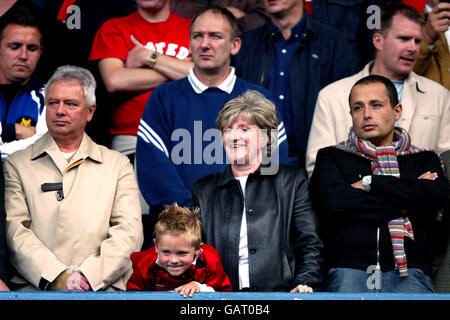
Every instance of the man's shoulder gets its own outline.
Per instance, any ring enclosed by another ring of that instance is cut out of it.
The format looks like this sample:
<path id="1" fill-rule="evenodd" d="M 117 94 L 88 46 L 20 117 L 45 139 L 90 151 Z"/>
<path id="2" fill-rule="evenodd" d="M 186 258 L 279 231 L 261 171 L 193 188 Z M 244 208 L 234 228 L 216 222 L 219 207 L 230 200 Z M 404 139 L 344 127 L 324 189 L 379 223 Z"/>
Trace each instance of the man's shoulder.
<path id="1" fill-rule="evenodd" d="M 100 152 L 106 157 L 116 159 L 128 159 L 127 157 L 118 151 L 111 149 L 110 148 L 100 144 L 93 142 Z"/>
<path id="2" fill-rule="evenodd" d="M 171 105 L 175 103 L 183 103 L 183 101 L 186 101 L 187 95 L 195 93 L 192 87 L 189 82 L 187 77 L 185 77 L 180 79 L 167 82 L 160 85 L 155 88 L 150 95 L 146 108 L 155 108 L 155 104 L 161 107 L 165 107 Z"/>
<path id="3" fill-rule="evenodd" d="M 341 155 L 345 156 L 347 155 L 351 155 L 352 153 L 345 151 L 337 146 L 335 145 L 331 145 L 333 146 L 327 146 L 319 149 L 317 154 L 317 158 L 319 158 L 319 155 L 323 156 L 324 155 Z"/>
<path id="4" fill-rule="evenodd" d="M 5 160 L 9 162 L 20 163 L 28 163 L 31 159 L 40 155 L 45 149 L 51 145 L 53 141 L 48 131 L 39 138 L 32 144 L 29 145 L 25 148 L 21 150 L 16 151 L 9 155 Z"/>
<path id="5" fill-rule="evenodd" d="M 426 96 L 438 98 L 440 94 L 441 96 L 446 97 L 450 95 L 450 91 L 446 88 L 440 84 L 430 79 L 423 76 L 419 75 L 412 71 L 410 75 L 410 77 L 412 80 L 417 82 L 417 89 L 426 93 L 431 93 Z"/>
<path id="6" fill-rule="evenodd" d="M 270 32 L 271 27 L 269 22 L 267 22 L 262 25 L 254 29 L 249 30 L 241 34 L 240 37 L 243 41 L 243 45 L 249 44 L 253 43 L 254 44 L 252 40 L 253 39 L 258 38 Z M 246 39 L 249 39 L 250 42 L 247 42 Z"/>
<path id="7" fill-rule="evenodd" d="M 34 75 L 32 75 L 29 80 L 27 84 L 23 87 L 26 89 L 32 91 L 30 90 L 35 90 L 39 92 L 39 93 L 43 93 L 43 88 L 44 90 L 45 85 L 39 78 Z"/>
<path id="8" fill-rule="evenodd" d="M 171 11 L 170 14 L 169 18 L 166 21 L 166 22 L 179 24 L 186 25 L 190 26 L 190 24 L 192 21 L 192 19 L 183 17 L 178 14 L 178 13 Z"/>
<path id="9" fill-rule="evenodd" d="M 420 152 L 416 152 L 406 153 L 398 156 L 401 157 L 402 157 L 407 160 L 412 159 L 436 159 L 440 162 L 438 154 L 433 150 L 431 149 L 425 149 Z"/>
<path id="10" fill-rule="evenodd" d="M 140 24 L 141 25 L 147 25 L 151 26 L 153 23 L 144 19 L 137 10 L 127 15 L 119 17 L 114 17 L 105 21 L 102 26 L 102 28 L 119 28 L 125 25 L 129 25 L 129 26 L 138 28 Z M 169 24 L 189 26 L 191 20 L 180 16 L 172 11 L 167 20 L 162 22 L 163 24 L 165 23 Z"/>
<path id="11" fill-rule="evenodd" d="M 238 91 L 238 94 L 241 94 L 248 90 L 254 90 L 258 91 L 267 97 L 270 97 L 271 95 L 267 89 L 259 85 L 250 82 L 243 79 L 237 76 L 235 85 L 232 91 Z"/>
<path id="12" fill-rule="evenodd" d="M 33 145 L 29 145 L 26 149 L 19 150 L 7 156 L 5 163 L 13 164 L 18 165 L 22 163 L 26 163 L 26 162 L 30 161 L 32 153 L 33 153 L 33 148 L 32 150 Z"/>
<path id="13" fill-rule="evenodd" d="M 161 95 L 160 94 L 166 95 L 170 92 L 170 96 L 175 96 L 174 92 L 175 93 L 185 93 L 189 92 L 193 90 L 189 83 L 188 77 L 183 77 L 183 78 L 167 82 L 160 85 L 155 88 L 152 92 L 150 96 L 150 99 L 153 94 L 157 95 Z M 181 98 L 183 97 L 178 97 Z"/>
<path id="14" fill-rule="evenodd" d="M 319 39 L 321 41 L 333 39 L 335 40 L 338 39 L 343 40 L 347 38 L 341 32 L 334 28 L 316 20 L 312 19 L 311 18 L 310 28 L 313 32 Z"/>
<path id="15" fill-rule="evenodd" d="M 360 71 L 360 72 L 344 78 L 338 80 L 329 84 L 320 90 L 319 94 L 324 95 L 330 95 L 329 97 L 334 100 L 337 97 L 342 97 L 348 99 L 349 92 L 352 87 L 359 79 L 363 77 L 362 72 L 364 71 Z"/>
<path id="16" fill-rule="evenodd" d="M 138 11 L 135 11 L 127 15 L 119 17 L 114 17 L 107 20 L 102 24 L 101 29 L 109 28 L 113 28 L 123 26 L 123 24 L 131 24 L 129 25 L 135 24 L 136 20 L 140 17 Z"/>

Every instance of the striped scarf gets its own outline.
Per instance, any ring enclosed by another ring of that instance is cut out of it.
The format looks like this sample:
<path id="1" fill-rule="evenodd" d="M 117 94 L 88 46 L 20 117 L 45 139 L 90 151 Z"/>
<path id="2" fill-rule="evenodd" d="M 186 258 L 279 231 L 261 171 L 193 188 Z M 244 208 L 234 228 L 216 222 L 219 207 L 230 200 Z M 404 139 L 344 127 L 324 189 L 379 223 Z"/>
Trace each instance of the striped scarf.
<path id="1" fill-rule="evenodd" d="M 411 140 L 409 134 L 403 128 L 397 127 L 394 130 L 394 142 L 386 146 L 377 147 L 368 141 L 363 139 L 360 140 L 352 128 L 349 134 L 348 140 L 337 146 L 341 147 L 343 146 L 348 148 L 353 152 L 371 161 L 371 167 L 373 175 L 388 175 L 400 177 L 400 173 L 398 165 L 397 156 L 411 154 L 424 151 L 426 149 L 421 149 L 415 146 L 411 145 Z M 404 237 L 407 236 L 414 241 L 414 236 L 411 223 L 408 217 L 403 218 L 402 217 L 388 221 L 388 226 L 391 237 L 393 252 L 396 268 L 399 272 L 400 276 L 408 276 L 406 255 L 404 248 Z"/>

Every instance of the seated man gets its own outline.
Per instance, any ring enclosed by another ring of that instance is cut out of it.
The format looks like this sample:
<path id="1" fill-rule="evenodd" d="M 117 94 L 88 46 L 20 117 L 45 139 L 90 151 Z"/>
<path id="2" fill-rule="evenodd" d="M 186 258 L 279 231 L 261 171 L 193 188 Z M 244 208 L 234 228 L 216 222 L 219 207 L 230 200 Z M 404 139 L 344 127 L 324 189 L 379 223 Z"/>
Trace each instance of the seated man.
<path id="1" fill-rule="evenodd" d="M 143 237 L 138 188 L 132 166 L 127 157 L 94 143 L 84 132 L 86 123 L 91 121 L 96 107 L 95 94 L 96 82 L 89 70 L 77 67 L 64 66 L 57 69 L 46 85 L 45 93 L 47 109 L 46 115 L 49 131 L 31 146 L 15 153 L 6 159 L 4 166 L 5 176 L 5 203 L 7 218 L 7 241 L 10 252 L 10 261 L 19 274 L 11 280 L 20 290 L 73 290 L 79 291 L 92 290 L 125 290 L 127 281 L 133 269 L 129 257 L 131 253 L 141 249 Z"/>
<path id="2" fill-rule="evenodd" d="M 322 230 L 328 274 L 325 291 L 340 292 L 371 292 L 430 293 L 434 291 L 431 279 L 431 269 L 433 254 L 433 227 L 439 210 L 444 207 L 448 191 L 448 181 L 443 172 L 439 157 L 433 152 L 411 145 L 411 139 L 406 130 L 395 126 L 395 122 L 401 118 L 402 107 L 399 103 L 395 87 L 389 79 L 376 75 L 371 75 L 356 82 L 350 92 L 349 101 L 353 126 L 346 141 L 339 144 L 321 149 L 318 153 L 316 165 L 311 180 L 311 194 Z"/>
<path id="3" fill-rule="evenodd" d="M 403 106 L 402 115 L 397 124 L 408 131 L 415 145 L 424 148 L 432 148 L 440 153 L 450 149 L 450 91 L 437 83 L 419 75 L 412 71 L 419 54 L 419 45 L 422 39 L 422 15 L 413 8 L 403 5 L 394 5 L 381 8 L 381 16 L 380 29 L 374 31 L 373 42 L 376 51 L 375 60 L 369 63 L 358 73 L 335 82 L 322 89 L 318 96 L 307 147 L 306 162 L 306 167 L 309 177 L 313 172 L 317 151 L 321 148 L 337 144 L 346 138 L 351 127 L 352 120 L 348 112 L 348 96 L 351 88 L 356 81 L 370 74 L 383 76 L 393 81 L 397 89 L 398 96 Z"/>
<path id="4" fill-rule="evenodd" d="M 150 208 L 151 216 L 155 219 L 165 206 L 176 202 L 182 206 L 189 206 L 191 198 L 190 187 L 193 181 L 207 174 L 219 171 L 225 167 L 226 159 L 220 137 L 215 126 L 215 119 L 225 103 L 249 89 L 257 90 L 269 96 L 265 89 L 235 77 L 234 68 L 230 67 L 230 56 L 239 52 L 240 44 L 236 19 L 227 9 L 212 5 L 200 11 L 191 24 L 190 48 L 194 64 L 187 77 L 164 84 L 155 89 L 149 99 L 141 120 L 138 133 L 136 170 L 141 191 Z M 283 161 L 287 160 L 287 148 L 284 132 L 283 124 L 280 120 L 280 140 L 279 159 Z"/>
<path id="5" fill-rule="evenodd" d="M 33 75 L 43 50 L 41 24 L 34 10 L 26 5 L 16 5 L 0 18 L 0 131 L 1 135 L 0 142 L 0 150 L 3 160 L 10 154 L 18 150 L 24 149 L 35 141 L 47 131 L 44 108 L 45 106 L 42 91 L 42 85 Z"/>

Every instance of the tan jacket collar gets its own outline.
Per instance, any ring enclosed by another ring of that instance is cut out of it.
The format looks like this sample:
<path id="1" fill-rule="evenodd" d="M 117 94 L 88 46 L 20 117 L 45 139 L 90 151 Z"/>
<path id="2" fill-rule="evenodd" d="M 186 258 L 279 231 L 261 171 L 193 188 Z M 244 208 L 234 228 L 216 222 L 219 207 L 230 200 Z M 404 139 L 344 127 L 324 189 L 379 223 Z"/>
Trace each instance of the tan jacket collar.
<path id="1" fill-rule="evenodd" d="M 85 159 L 89 158 L 96 162 L 103 162 L 102 154 L 98 145 L 92 141 L 90 137 L 85 133 L 82 140 L 81 145 L 72 158 L 68 166 L 67 162 L 64 158 L 52 136 L 48 132 L 39 139 L 32 145 L 31 160 L 35 160 L 45 153 L 49 155 L 53 160 L 60 170 L 62 172 L 69 170 L 75 163 L 79 164 Z"/>
<path id="2" fill-rule="evenodd" d="M 415 72 L 411 71 L 409 75 L 405 78 L 404 82 L 404 86 L 410 88 L 414 89 L 422 93 L 425 93 L 425 86 L 420 76 L 415 73 Z M 374 61 L 370 61 L 372 62 L 367 63 L 363 69 L 359 72 L 360 78 L 366 77 L 366 76 L 370 75 L 370 71 L 372 68 Z"/>

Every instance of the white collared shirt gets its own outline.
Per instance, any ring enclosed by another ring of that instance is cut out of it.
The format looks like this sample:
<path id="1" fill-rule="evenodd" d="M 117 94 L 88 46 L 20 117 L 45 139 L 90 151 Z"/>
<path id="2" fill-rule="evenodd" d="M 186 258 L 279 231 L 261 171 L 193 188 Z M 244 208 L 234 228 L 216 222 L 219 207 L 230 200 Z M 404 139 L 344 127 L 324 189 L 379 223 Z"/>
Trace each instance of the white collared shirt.
<path id="1" fill-rule="evenodd" d="M 226 79 L 220 84 L 217 88 L 229 94 L 231 93 L 234 87 L 236 81 L 235 68 L 230 66 L 230 72 Z M 202 83 L 195 74 L 194 71 L 194 67 L 191 67 L 190 72 L 189 70 L 188 80 L 191 85 L 193 89 L 197 94 L 203 93 L 206 89 L 210 88 L 209 87 Z"/>

